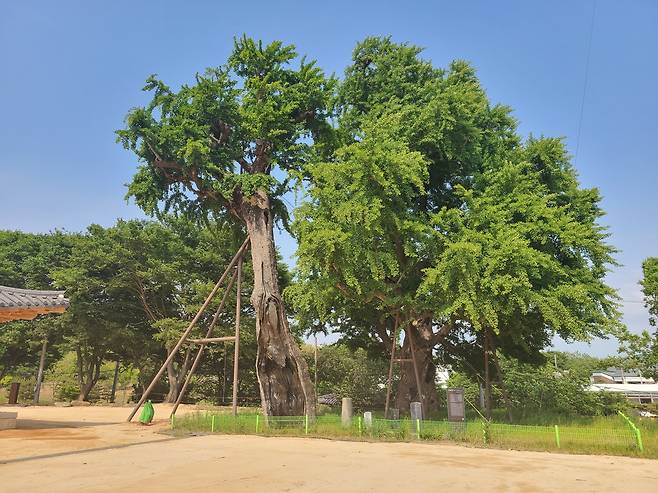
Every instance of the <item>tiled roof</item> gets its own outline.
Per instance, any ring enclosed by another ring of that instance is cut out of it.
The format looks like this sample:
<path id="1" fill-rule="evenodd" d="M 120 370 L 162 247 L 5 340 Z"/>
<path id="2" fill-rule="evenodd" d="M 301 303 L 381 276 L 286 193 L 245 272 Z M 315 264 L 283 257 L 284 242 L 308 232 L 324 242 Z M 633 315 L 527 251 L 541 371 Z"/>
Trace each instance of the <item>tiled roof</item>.
<path id="1" fill-rule="evenodd" d="M 24 319 L 30 320 L 41 314 L 56 312 L 63 312 L 69 305 L 69 301 L 64 296 L 64 291 L 44 291 L 23 289 L 0 286 L 0 322 L 9 320 Z"/>
<path id="2" fill-rule="evenodd" d="M 613 378 L 632 377 L 636 377 L 640 376 L 639 370 L 632 369 L 624 370 L 614 367 L 610 367 L 605 370 L 596 370 L 592 373 L 599 373 L 607 375 Z"/>

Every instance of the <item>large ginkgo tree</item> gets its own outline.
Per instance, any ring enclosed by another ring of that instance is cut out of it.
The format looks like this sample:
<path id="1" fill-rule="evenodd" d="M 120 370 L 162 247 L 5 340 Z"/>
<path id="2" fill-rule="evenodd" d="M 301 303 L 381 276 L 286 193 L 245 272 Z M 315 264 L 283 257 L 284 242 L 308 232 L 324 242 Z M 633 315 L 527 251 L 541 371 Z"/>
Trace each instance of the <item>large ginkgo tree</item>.
<path id="1" fill-rule="evenodd" d="M 182 213 L 201 220 L 209 215 L 232 222 L 244 228 L 250 239 L 254 278 L 251 300 L 255 310 L 258 350 L 256 365 L 263 410 L 268 415 L 314 414 L 315 397 L 307 366 L 291 336 L 277 278 L 273 225 L 278 221 L 287 222 L 287 213 L 282 197 L 303 173 L 305 165 L 321 149 L 331 132 L 327 122 L 327 108 L 334 83 L 312 61 L 298 60 L 294 47 L 277 42 L 266 45 L 243 36 L 235 42 L 234 48 L 226 63 L 196 76 L 194 83 L 174 90 L 154 76 L 148 79 L 145 89 L 153 94 L 151 103 L 128 112 L 125 128 L 117 132 L 120 142 L 138 157 L 140 164 L 127 192 L 147 214 L 157 215 L 166 211 Z"/>
<path id="2" fill-rule="evenodd" d="M 334 328 L 352 345 L 389 350 L 400 339 L 396 327 L 405 334 L 398 354 L 401 365 L 395 407 L 409 409 L 409 401 L 420 400 L 427 414 L 439 412 L 436 382 L 437 349 L 456 354 L 453 339 L 464 333 L 495 359 L 496 351 L 525 360 L 536 358 L 556 334 L 568 340 L 584 340 L 618 331 L 615 291 L 605 284 L 605 272 L 613 263 L 614 248 L 607 243 L 607 231 L 598 222 L 603 213 L 598 190 L 582 188 L 561 139 L 521 139 L 509 108 L 490 103 L 471 65 L 457 60 L 445 70 L 434 68 L 417 47 L 392 42 L 389 38 L 368 38 L 357 45 L 338 92 L 338 146 L 333 154 L 309 167 L 308 199 L 296 210 L 294 230 L 298 241 L 298 282 L 287 291 L 298 312 Z"/>

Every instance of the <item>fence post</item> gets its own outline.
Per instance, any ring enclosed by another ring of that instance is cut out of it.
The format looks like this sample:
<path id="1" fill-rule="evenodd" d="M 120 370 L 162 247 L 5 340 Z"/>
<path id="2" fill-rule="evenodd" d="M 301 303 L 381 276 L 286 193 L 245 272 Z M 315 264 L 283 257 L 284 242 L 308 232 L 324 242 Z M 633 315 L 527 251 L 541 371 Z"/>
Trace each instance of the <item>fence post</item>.
<path id="1" fill-rule="evenodd" d="M 490 439 L 489 434 L 489 422 L 485 420 L 482 420 L 483 438 L 483 442 L 486 446 L 488 444 Z"/>
<path id="2" fill-rule="evenodd" d="M 421 420 L 417 418 L 416 421 L 416 431 L 417 439 L 421 439 L 421 427 L 420 422 Z"/>
<path id="3" fill-rule="evenodd" d="M 305 434 L 308 435 L 309 427 L 309 421 L 308 414 L 306 414 L 305 417 Z"/>
<path id="4" fill-rule="evenodd" d="M 641 433 L 639 429 L 625 414 L 618 410 L 618 413 L 629 425 L 634 433 L 636 440 L 636 444 L 641 453 L 644 451 Z"/>
<path id="5" fill-rule="evenodd" d="M 211 420 L 211 432 L 214 433 L 215 431 L 216 416 L 214 415 L 212 415 Z"/>
<path id="6" fill-rule="evenodd" d="M 561 448 L 560 439 L 559 429 L 558 425 L 554 425 L 555 435 L 555 437 L 557 448 Z"/>
<path id="7" fill-rule="evenodd" d="M 257 435 L 259 431 L 259 414 L 256 414 L 256 427 L 255 431 Z"/>
<path id="8" fill-rule="evenodd" d="M 341 421 L 343 426 L 346 427 L 351 426 L 352 424 L 353 407 L 351 398 L 342 398 Z"/>
<path id="9" fill-rule="evenodd" d="M 175 427 L 175 416 L 173 413 L 171 416 L 171 429 L 173 430 Z"/>
<path id="10" fill-rule="evenodd" d="M 362 418 L 360 415 L 358 418 L 358 428 L 359 436 L 363 435 L 362 434 Z"/>
<path id="11" fill-rule="evenodd" d="M 643 452 L 644 451 L 643 446 L 643 444 L 640 430 L 634 425 L 635 432 L 636 436 L 637 444 L 640 451 L 641 452 Z"/>

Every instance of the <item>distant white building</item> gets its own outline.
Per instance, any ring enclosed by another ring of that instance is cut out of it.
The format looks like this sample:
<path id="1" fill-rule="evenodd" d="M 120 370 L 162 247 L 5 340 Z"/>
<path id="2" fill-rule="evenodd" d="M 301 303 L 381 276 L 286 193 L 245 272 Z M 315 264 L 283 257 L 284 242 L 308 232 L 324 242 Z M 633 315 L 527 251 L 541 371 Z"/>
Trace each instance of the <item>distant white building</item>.
<path id="1" fill-rule="evenodd" d="M 653 378 L 644 378 L 638 370 L 627 370 L 616 368 L 609 368 L 607 369 L 594 371 L 591 375 L 590 380 L 592 384 L 622 384 L 639 385 L 654 384 L 656 383 Z"/>
<path id="2" fill-rule="evenodd" d="M 591 375 L 590 380 L 591 384 L 588 390 L 594 392 L 606 392 L 624 395 L 629 401 L 641 404 L 658 403 L 658 387 L 653 378 L 644 378 L 638 370 L 627 370 L 616 368 L 608 368 L 608 369 L 594 371 Z"/>
<path id="3" fill-rule="evenodd" d="M 618 384 L 591 384 L 588 390 L 592 392 L 606 392 L 624 395 L 628 401 L 640 404 L 658 403 L 658 384 L 644 384 L 640 385 L 636 384 Z"/>

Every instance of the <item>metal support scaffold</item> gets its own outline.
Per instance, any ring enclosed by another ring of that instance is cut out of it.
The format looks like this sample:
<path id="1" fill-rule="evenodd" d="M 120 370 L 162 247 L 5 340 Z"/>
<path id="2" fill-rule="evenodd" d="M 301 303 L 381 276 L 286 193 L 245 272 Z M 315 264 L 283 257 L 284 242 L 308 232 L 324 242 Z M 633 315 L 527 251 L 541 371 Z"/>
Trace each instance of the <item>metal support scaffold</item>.
<path id="1" fill-rule="evenodd" d="M 241 299 L 241 278 L 243 257 L 249 246 L 249 238 L 247 238 L 235 254 L 228 266 L 207 297 L 203 304 L 179 339 L 130 414 L 127 421 L 131 421 L 139 409 L 146 401 L 169 365 L 184 344 L 195 344 L 199 345 L 193 364 L 188 373 L 171 413 L 173 417 L 181 401 L 204 352 L 205 347 L 208 343 L 235 341 L 233 391 L 233 408 L 235 413 L 237 409 L 237 385 L 239 350 L 239 334 Z M 236 332 L 235 336 L 212 338 L 212 333 L 219 317 L 223 310 L 233 283 L 237 278 L 236 303 Z M 237 264 L 237 269 L 233 272 L 218 308 L 214 315 L 204 338 L 198 339 L 189 338 L 193 329 L 224 282 Z"/>

